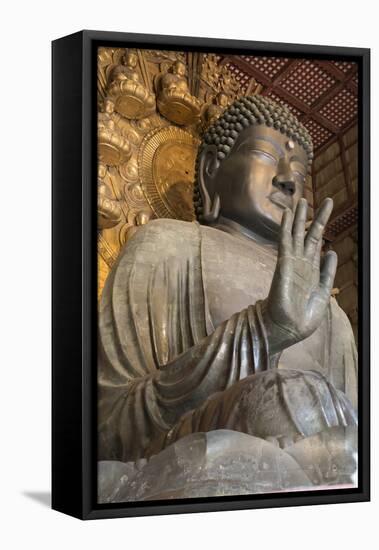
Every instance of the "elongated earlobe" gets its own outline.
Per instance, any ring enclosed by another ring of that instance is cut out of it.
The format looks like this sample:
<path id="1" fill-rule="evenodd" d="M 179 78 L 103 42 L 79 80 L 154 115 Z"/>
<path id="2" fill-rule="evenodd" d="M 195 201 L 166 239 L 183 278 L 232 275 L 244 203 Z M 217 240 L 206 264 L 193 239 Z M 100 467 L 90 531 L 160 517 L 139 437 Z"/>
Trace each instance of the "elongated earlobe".
<path id="1" fill-rule="evenodd" d="M 219 166 L 219 162 L 217 158 L 217 150 L 216 146 L 209 146 L 202 152 L 199 164 L 198 175 L 198 183 L 202 201 L 202 213 L 199 217 L 201 222 L 207 224 L 214 223 L 219 218 L 221 204 L 219 195 L 214 189 L 214 179 Z"/>
<path id="2" fill-rule="evenodd" d="M 217 221 L 218 217 L 219 217 L 221 204 L 220 199 L 218 193 L 215 193 L 213 200 L 208 211 L 204 210 L 202 216 L 202 221 L 205 223 L 213 223 Z"/>

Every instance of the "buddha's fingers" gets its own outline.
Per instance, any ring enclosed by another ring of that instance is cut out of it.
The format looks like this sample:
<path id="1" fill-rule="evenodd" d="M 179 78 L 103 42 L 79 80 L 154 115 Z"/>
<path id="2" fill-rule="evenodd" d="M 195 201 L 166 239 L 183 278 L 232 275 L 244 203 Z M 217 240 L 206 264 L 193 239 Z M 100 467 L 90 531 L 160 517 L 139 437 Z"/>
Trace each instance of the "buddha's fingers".
<path id="1" fill-rule="evenodd" d="M 293 250 L 295 254 L 302 257 L 304 249 L 305 226 L 307 215 L 308 204 L 305 198 L 301 198 L 298 203 L 296 210 L 292 231 L 293 241 Z"/>
<path id="2" fill-rule="evenodd" d="M 286 208 L 284 212 L 282 217 L 280 234 L 279 241 L 279 256 L 284 256 L 292 254 L 292 233 L 293 215 L 290 209 Z"/>
<path id="3" fill-rule="evenodd" d="M 314 256 L 313 261 L 313 268 L 316 272 L 316 275 L 319 279 L 320 273 L 321 253 L 323 241 L 320 239 L 316 247 Z"/>
<path id="4" fill-rule="evenodd" d="M 320 288 L 324 291 L 329 299 L 333 286 L 335 276 L 337 267 L 337 263 L 338 259 L 337 254 L 333 251 L 328 251 L 325 256 L 322 268 L 320 274 Z"/>
<path id="5" fill-rule="evenodd" d="M 333 207 L 333 200 L 327 197 L 323 202 L 305 238 L 304 251 L 305 256 L 312 260 L 317 249 L 320 239 L 322 239 L 323 232 L 331 214 Z"/>

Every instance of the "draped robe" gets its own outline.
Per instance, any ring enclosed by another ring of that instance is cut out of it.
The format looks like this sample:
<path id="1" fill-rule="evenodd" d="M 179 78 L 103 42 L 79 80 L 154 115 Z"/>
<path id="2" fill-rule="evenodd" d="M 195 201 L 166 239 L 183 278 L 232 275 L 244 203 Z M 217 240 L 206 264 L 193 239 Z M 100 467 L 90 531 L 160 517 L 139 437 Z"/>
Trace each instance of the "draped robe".
<path id="1" fill-rule="evenodd" d="M 226 390 L 247 377 L 274 368 L 319 371 L 340 395 L 344 394 L 356 406 L 357 380 L 357 359 L 353 334 L 346 316 L 333 298 L 319 328 L 307 339 L 285 350 L 280 357 L 270 357 L 258 301 L 267 298 L 276 262 L 276 252 L 253 241 L 193 222 L 163 219 L 150 222 L 138 230 L 121 252 L 106 282 L 99 309 L 98 400 L 99 460 L 136 460 L 160 451 L 163 439 L 185 414 L 200 407 L 213 395 Z M 333 424 L 324 412 L 326 426 Z M 288 402 L 289 410 L 296 405 Z"/>

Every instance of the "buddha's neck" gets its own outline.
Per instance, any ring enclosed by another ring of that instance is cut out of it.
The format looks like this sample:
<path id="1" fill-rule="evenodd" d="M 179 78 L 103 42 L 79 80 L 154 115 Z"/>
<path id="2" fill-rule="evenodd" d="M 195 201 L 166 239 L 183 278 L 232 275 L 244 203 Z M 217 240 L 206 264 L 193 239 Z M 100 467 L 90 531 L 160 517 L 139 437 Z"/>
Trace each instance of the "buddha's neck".
<path id="1" fill-rule="evenodd" d="M 273 251 L 277 252 L 277 243 L 269 240 L 265 238 L 235 221 L 229 219 L 222 216 L 219 216 L 216 223 L 212 226 L 218 229 L 226 232 L 245 241 L 248 240 L 260 245 L 264 248 L 269 248 Z"/>

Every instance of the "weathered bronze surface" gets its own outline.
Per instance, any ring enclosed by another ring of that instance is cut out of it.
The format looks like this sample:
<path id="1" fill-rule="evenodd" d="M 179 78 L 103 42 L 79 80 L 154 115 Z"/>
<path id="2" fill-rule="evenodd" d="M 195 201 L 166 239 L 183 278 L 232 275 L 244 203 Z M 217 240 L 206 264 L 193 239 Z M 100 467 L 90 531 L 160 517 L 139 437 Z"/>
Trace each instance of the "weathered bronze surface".
<path id="1" fill-rule="evenodd" d="M 283 449 L 263 439 L 230 430 L 215 430 L 206 433 L 200 432 L 182 438 L 148 461 L 144 459 L 135 462 L 99 461 L 98 475 L 100 503 L 110 503 L 143 500 L 158 500 L 174 498 L 181 498 L 240 495 L 299 490 L 310 490 L 316 486 L 325 489 L 337 486 L 345 489 L 356 483 L 357 460 L 355 454 L 357 434 L 354 427 L 340 428 L 328 428 L 321 433 L 298 441 Z M 236 462 L 238 466 L 238 474 L 236 477 Z"/>
<path id="2" fill-rule="evenodd" d="M 207 129 L 200 146 L 195 167 L 195 210 L 198 221 L 188 221 L 186 206 L 179 219 L 152 219 L 147 210 L 145 222 L 126 241 L 107 279 L 99 308 L 99 501 L 106 502 L 292 490 L 339 484 L 354 484 L 356 471 L 357 367 L 355 343 L 348 320 L 331 295 L 337 262 L 335 252 L 322 253 L 322 235 L 334 204 L 326 198 L 307 231 L 307 202 L 301 198 L 313 149 L 308 134 L 291 113 L 267 99 L 252 96 L 232 102 Z M 141 189 L 154 215 L 162 203 L 172 218 L 177 217 L 169 191 L 186 187 L 178 166 L 188 166 L 196 131 L 190 130 L 178 152 L 174 141 L 164 140 L 162 159 L 150 155 L 142 180 L 135 179 L 135 190 Z M 158 131 L 145 124 L 145 140 L 137 141 L 138 151 L 160 151 L 148 142 L 164 131 L 170 136 L 170 126 Z M 222 78 L 223 86 L 228 84 L 228 76 Z M 125 474 L 131 483 L 123 484 Z"/>

